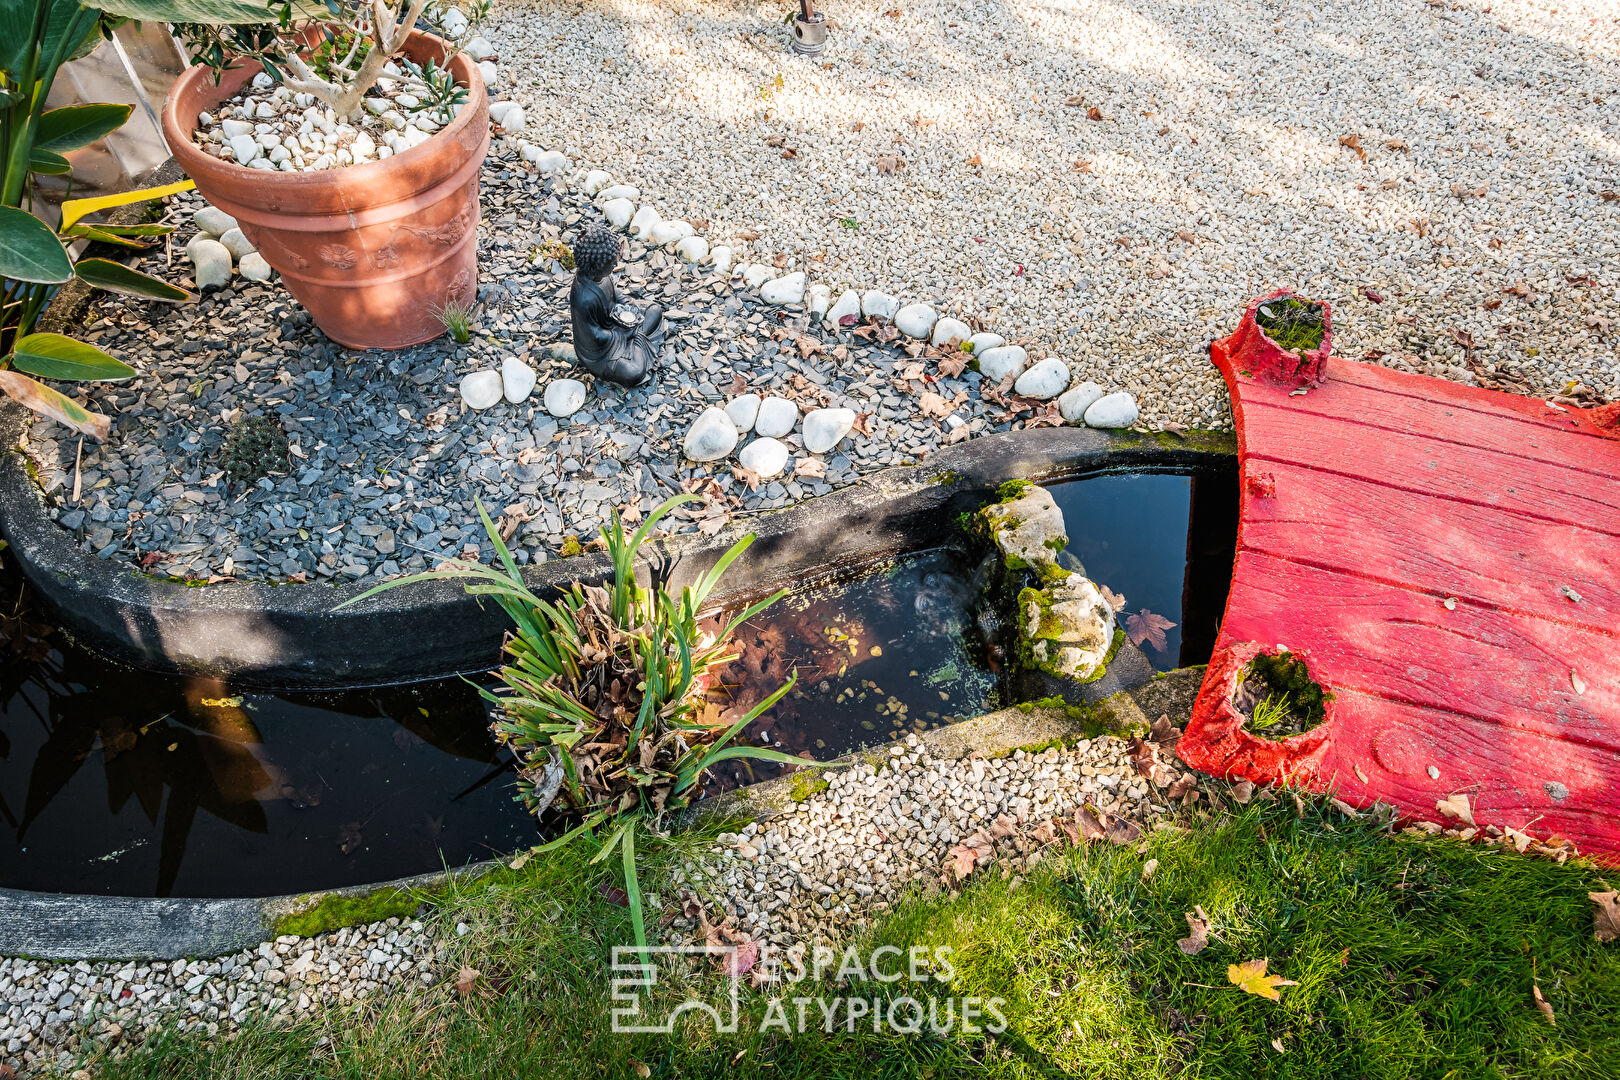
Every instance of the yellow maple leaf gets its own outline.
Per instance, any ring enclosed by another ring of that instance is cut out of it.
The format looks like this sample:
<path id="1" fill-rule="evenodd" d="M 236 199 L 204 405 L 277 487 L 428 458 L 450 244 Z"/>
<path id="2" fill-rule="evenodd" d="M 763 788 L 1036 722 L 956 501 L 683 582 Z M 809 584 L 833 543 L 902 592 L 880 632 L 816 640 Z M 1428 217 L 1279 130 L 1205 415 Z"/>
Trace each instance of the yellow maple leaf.
<path id="1" fill-rule="evenodd" d="M 1266 974 L 1268 960 L 1264 958 L 1237 965 L 1229 965 L 1227 974 L 1229 981 L 1246 992 L 1275 1001 L 1281 1000 L 1277 987 L 1298 985 L 1296 981 L 1285 979 L 1280 976 Z"/>

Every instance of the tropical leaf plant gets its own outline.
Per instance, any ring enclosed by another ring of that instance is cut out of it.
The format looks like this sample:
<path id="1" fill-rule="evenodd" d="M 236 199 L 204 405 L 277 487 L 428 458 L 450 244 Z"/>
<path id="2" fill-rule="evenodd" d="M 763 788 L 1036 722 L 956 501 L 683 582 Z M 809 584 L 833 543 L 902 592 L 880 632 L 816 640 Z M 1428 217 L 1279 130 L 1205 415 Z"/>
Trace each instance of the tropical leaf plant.
<path id="1" fill-rule="evenodd" d="M 613 574 L 602 586 L 574 582 L 555 601 L 539 598 L 526 586 L 500 533 L 480 504 L 479 515 L 499 558 L 499 567 L 456 559 L 433 571 L 386 582 L 346 603 L 355 603 L 393 588 L 451 577 L 465 580 L 468 594 L 492 597 L 512 621 L 497 689 L 482 691 L 500 709 L 492 730 L 517 759 L 519 796 L 536 816 L 552 810 L 565 826 L 558 838 L 533 849 L 524 859 L 579 841 L 597 845 L 596 862 L 619 853 L 637 946 L 646 947 L 645 921 L 637 872 L 637 844 L 662 839 L 664 814 L 688 804 L 700 790 L 706 770 L 722 761 L 743 758 L 809 766 L 817 762 L 761 747 L 731 745 L 738 735 L 794 687 L 796 674 L 740 716 L 728 717 L 708 698 L 720 668 L 736 658 L 730 647 L 735 629 L 786 595 L 780 591 L 711 626 L 707 604 L 720 579 L 755 540 L 750 533 L 720 557 L 712 568 L 675 594 L 655 576 L 650 587 L 637 582 L 636 566 L 640 550 L 659 520 L 697 495 L 677 495 L 653 510 L 633 535 L 627 535 L 617 512 L 602 533 Z"/>
<path id="2" fill-rule="evenodd" d="M 123 225 L 79 221 L 86 209 L 63 203 L 63 227 L 56 232 L 32 214 L 29 175 L 72 176 L 67 153 L 87 146 L 121 127 L 132 111 L 128 104 L 84 103 L 46 110 L 45 105 L 61 65 L 88 54 L 105 34 L 146 3 L 124 5 L 128 11 L 85 6 L 77 0 L 5 0 L 0 5 L 0 135 L 5 159 L 0 170 L 0 391 L 33 410 L 96 438 L 105 438 L 111 422 L 36 379 L 99 381 L 132 377 L 134 369 L 92 345 L 58 335 L 34 333 L 35 324 L 58 288 L 75 277 L 101 289 L 167 302 L 195 301 L 189 291 L 105 258 L 71 259 L 67 244 L 85 239 L 140 250 L 172 230 L 164 225 Z M 204 7 L 244 18 L 266 18 L 269 9 L 250 0 L 183 0 L 182 7 Z M 176 189 L 172 187 L 117 196 L 120 203 L 156 197 Z"/>

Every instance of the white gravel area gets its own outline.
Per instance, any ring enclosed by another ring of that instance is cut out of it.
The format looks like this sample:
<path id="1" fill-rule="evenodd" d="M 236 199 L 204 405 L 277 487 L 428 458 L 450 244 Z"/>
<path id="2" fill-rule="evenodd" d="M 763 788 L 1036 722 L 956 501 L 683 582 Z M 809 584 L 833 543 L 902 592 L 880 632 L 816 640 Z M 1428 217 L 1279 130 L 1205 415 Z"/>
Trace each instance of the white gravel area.
<path id="1" fill-rule="evenodd" d="M 97 1060 L 125 1055 L 166 1023 L 181 1031 L 198 1030 L 212 1036 L 231 1034 L 250 1018 L 265 1017 L 277 1022 L 369 996 L 385 986 L 416 982 L 428 987 L 441 981 L 442 948 L 422 922 L 394 918 L 307 938 L 285 935 L 257 947 L 220 958 L 200 960 L 55 963 L 24 958 L 0 958 L 0 1063 L 22 1076 L 64 1074 L 77 1078 L 94 1075 Z"/>
<path id="2" fill-rule="evenodd" d="M 1226 395 L 1207 355 L 1207 341 L 1230 331 L 1250 297 L 1282 285 L 1333 303 L 1337 354 L 1550 396 L 1578 384 L 1620 398 L 1620 198 L 1620 15 L 1612 0 L 1346 0 L 1316 4 L 937 0 L 832 3 L 828 54 L 801 58 L 785 47 L 784 6 L 683 0 L 608 0 L 582 7 L 553 0 L 507 0 L 485 29 L 530 120 L 525 136 L 634 186 L 665 215 L 710 222 L 704 235 L 756 263 L 780 254 L 818 283 L 882 289 L 935 305 L 1070 361 L 1076 376 L 1136 391 L 1147 423 L 1229 424 Z"/>

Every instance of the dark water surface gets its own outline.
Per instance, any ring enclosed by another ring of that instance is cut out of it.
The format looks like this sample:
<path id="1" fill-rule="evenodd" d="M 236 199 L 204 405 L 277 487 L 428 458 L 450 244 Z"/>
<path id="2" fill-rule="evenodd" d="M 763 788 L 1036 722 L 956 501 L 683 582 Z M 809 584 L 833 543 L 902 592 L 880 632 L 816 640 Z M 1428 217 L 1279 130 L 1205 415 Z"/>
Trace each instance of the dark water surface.
<path id="1" fill-rule="evenodd" d="M 488 710 L 474 688 L 461 679 L 345 693 L 240 693 L 215 680 L 175 678 L 123 669 L 75 647 L 31 615 L 15 574 L 0 570 L 0 887 L 122 895 L 216 897 L 291 893 L 394 878 L 491 857 L 534 842 L 536 826 L 512 796 L 511 776 L 487 731 Z M 724 708 L 744 711 L 797 670 L 798 688 L 744 734 L 750 742 L 822 759 L 989 711 L 1000 703 L 999 679 L 977 627 L 980 567 L 953 550 L 922 552 L 789 597 L 744 627 L 718 699 Z M 1121 618 L 1147 610 L 1171 621 L 1163 647 L 1142 646 L 1159 669 L 1205 662 L 1213 645 L 1230 578 L 1238 506 L 1232 474 L 1100 474 L 1050 487 L 1065 516 L 1073 552 L 1093 578 L 1128 600 Z M 727 762 L 709 792 L 777 774 L 779 766 Z"/>

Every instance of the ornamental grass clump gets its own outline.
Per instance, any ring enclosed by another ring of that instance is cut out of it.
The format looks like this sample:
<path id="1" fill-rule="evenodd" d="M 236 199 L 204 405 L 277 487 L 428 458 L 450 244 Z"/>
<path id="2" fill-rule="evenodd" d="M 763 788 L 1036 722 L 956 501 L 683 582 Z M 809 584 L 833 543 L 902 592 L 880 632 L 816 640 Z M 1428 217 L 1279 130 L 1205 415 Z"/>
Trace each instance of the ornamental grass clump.
<path id="1" fill-rule="evenodd" d="M 646 945 L 644 915 L 636 869 L 636 843 L 664 838 L 663 818 L 699 794 L 707 768 L 738 757 L 809 766 L 817 763 L 761 747 L 728 745 L 794 687 L 796 674 L 741 716 L 729 718 L 707 697 L 722 667 L 737 658 L 731 647 L 734 630 L 785 595 L 785 589 L 750 606 L 711 630 L 706 603 L 724 573 L 754 541 L 753 533 L 741 539 L 693 584 L 674 594 L 655 572 L 651 586 L 638 584 L 635 571 L 639 551 L 658 522 L 676 507 L 699 497 L 689 494 L 673 497 L 651 512 L 636 533 L 627 536 L 617 512 L 602 533 L 613 576 L 602 586 L 575 582 L 550 602 L 529 591 L 497 529 L 480 504 L 480 517 L 498 555 L 500 568 L 463 560 L 449 560 L 436 570 L 381 584 L 350 603 L 402 585 L 448 577 L 465 578 L 469 595 L 493 597 L 515 624 L 506 639 L 498 689 L 480 691 L 501 710 L 492 731 L 517 760 L 519 797 L 536 816 L 550 811 L 565 824 L 560 836 L 520 857 L 517 863 L 577 840 L 597 846 L 596 862 L 619 852 L 638 947 Z"/>

